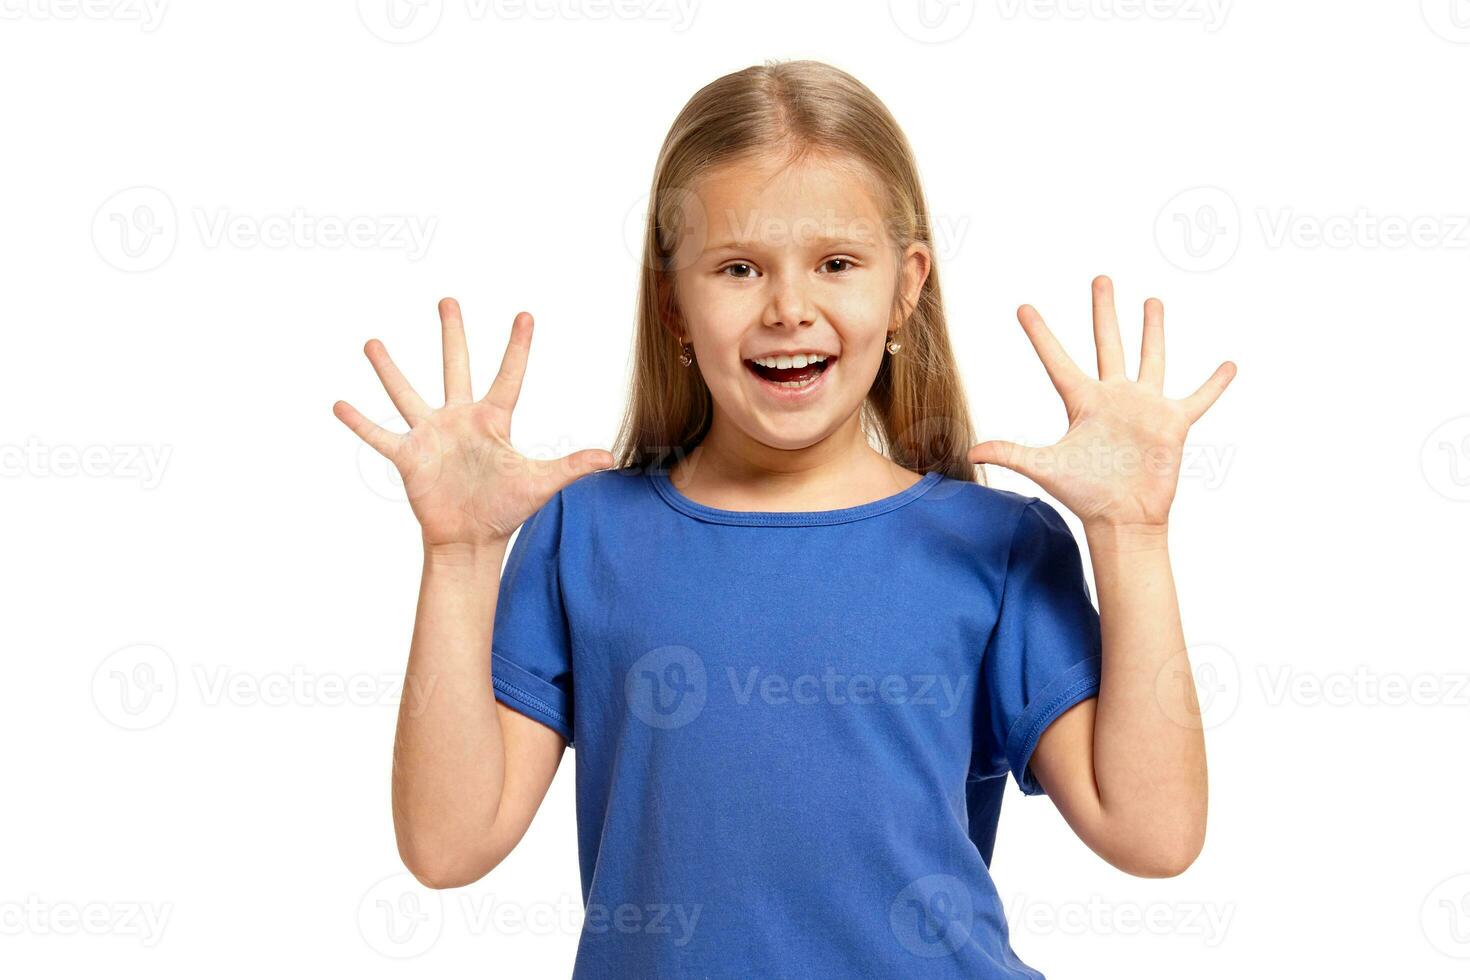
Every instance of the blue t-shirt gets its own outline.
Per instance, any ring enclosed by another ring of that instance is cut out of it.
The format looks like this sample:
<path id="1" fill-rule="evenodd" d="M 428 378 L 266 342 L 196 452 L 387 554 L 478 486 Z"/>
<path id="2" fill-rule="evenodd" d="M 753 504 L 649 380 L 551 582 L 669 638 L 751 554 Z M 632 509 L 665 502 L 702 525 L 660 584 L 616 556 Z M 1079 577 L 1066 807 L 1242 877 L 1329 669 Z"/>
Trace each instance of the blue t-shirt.
<path id="1" fill-rule="evenodd" d="M 803 978 L 1041 978 L 1015 955 L 989 867 L 1007 772 L 1027 796 L 1045 793 L 1027 766 L 1041 733 L 1061 712 L 1099 691 L 1101 634 L 1075 539 L 1056 510 L 1042 500 L 930 473 L 901 492 L 863 505 L 819 512 L 748 512 L 710 508 L 680 494 L 664 471 L 628 468 L 585 475 L 556 494 L 517 531 L 503 572 L 493 631 L 492 672 L 497 699 L 558 731 L 574 748 L 581 885 L 586 909 L 573 980 Z"/>

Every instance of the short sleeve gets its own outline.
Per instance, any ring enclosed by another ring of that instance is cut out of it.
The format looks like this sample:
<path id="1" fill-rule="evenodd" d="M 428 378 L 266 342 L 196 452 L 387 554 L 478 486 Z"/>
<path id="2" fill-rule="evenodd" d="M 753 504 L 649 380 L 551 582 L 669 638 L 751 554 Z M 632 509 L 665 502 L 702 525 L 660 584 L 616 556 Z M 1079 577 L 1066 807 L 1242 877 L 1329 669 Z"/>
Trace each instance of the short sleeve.
<path id="1" fill-rule="evenodd" d="M 563 520 L 563 495 L 559 490 L 521 526 L 515 537 L 501 575 L 493 629 L 491 673 L 496 698 L 517 711 L 556 730 L 570 745 L 573 741 L 571 636 L 562 596 L 559 555 Z"/>
<path id="2" fill-rule="evenodd" d="M 998 617 L 982 659 L 981 672 L 989 724 L 977 736 L 997 775 L 1010 770 L 1024 795 L 1045 795 L 1045 791 L 1029 769 L 1030 758 L 1042 733 L 1062 712 L 1099 691 L 1101 660 L 1100 620 L 1086 583 L 1078 544 L 1061 515 L 1047 503 L 1035 497 L 1024 508 L 1013 533 Z"/>

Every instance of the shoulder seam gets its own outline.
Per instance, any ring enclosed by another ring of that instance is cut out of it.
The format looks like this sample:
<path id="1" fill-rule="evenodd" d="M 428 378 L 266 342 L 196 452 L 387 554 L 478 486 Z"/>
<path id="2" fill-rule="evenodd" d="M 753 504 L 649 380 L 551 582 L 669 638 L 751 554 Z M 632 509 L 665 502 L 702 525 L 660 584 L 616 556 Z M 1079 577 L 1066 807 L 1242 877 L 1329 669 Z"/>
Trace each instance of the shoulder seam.
<path id="1" fill-rule="evenodd" d="M 1012 527 L 1006 550 L 1006 573 L 1002 580 L 1002 591 L 1004 595 L 1004 587 L 1008 583 L 1011 570 L 1015 539 L 1019 531 L 1020 525 L 1026 515 L 1041 499 L 1035 496 L 1028 496 L 1024 505 L 1019 508 L 1016 519 Z"/>

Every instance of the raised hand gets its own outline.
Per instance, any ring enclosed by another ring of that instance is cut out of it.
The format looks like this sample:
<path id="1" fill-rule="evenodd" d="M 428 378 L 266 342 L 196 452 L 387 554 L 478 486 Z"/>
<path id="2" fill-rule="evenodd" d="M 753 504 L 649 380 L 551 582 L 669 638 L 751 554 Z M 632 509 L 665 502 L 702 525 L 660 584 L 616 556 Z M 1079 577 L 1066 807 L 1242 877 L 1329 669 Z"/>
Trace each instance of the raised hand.
<path id="1" fill-rule="evenodd" d="M 1066 407 L 1070 425 L 1065 435 L 1051 447 L 1026 447 L 996 439 L 972 447 L 966 457 L 974 463 L 995 463 L 1025 475 L 1077 515 L 1084 525 L 1165 526 L 1176 489 L 1182 452 L 1188 430 L 1218 398 L 1236 374 L 1236 365 L 1226 360 L 1190 397 L 1170 400 L 1162 395 L 1164 375 L 1163 306 L 1156 298 L 1145 302 L 1141 359 L 1136 381 L 1124 374 L 1124 358 L 1110 279 L 1100 275 L 1092 284 L 1094 330 L 1099 374 L 1094 380 L 1072 361 L 1033 306 L 1023 305 L 1017 316 Z"/>
<path id="2" fill-rule="evenodd" d="M 518 399 L 530 348 L 534 318 L 524 311 L 516 316 L 500 370 L 484 399 L 473 401 L 467 344 L 459 304 L 448 297 L 438 304 L 442 328 L 445 404 L 432 409 L 402 375 L 379 340 L 369 340 L 363 349 L 410 431 L 402 435 L 377 426 L 344 400 L 333 404 L 334 415 L 398 468 L 427 549 L 446 549 L 506 542 L 517 528 L 559 490 L 584 475 L 616 464 L 611 452 L 586 449 L 555 460 L 531 460 L 516 452 L 510 444 L 511 417 Z"/>

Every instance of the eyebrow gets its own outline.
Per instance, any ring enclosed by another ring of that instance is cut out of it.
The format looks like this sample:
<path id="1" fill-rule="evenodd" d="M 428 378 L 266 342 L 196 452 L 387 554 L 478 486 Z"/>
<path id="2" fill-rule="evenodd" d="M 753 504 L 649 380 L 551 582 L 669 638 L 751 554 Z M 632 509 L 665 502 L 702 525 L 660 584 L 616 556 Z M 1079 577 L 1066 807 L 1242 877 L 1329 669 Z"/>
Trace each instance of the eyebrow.
<path id="1" fill-rule="evenodd" d="M 875 241 L 864 242 L 850 237 L 823 236 L 800 242 L 804 246 L 828 249 L 845 246 L 853 249 L 874 247 L 879 243 Z M 761 240 L 749 241 L 740 239 L 738 240 L 723 240 L 709 245 L 704 249 L 706 253 L 724 249 L 742 250 L 760 247 L 764 244 Z"/>

